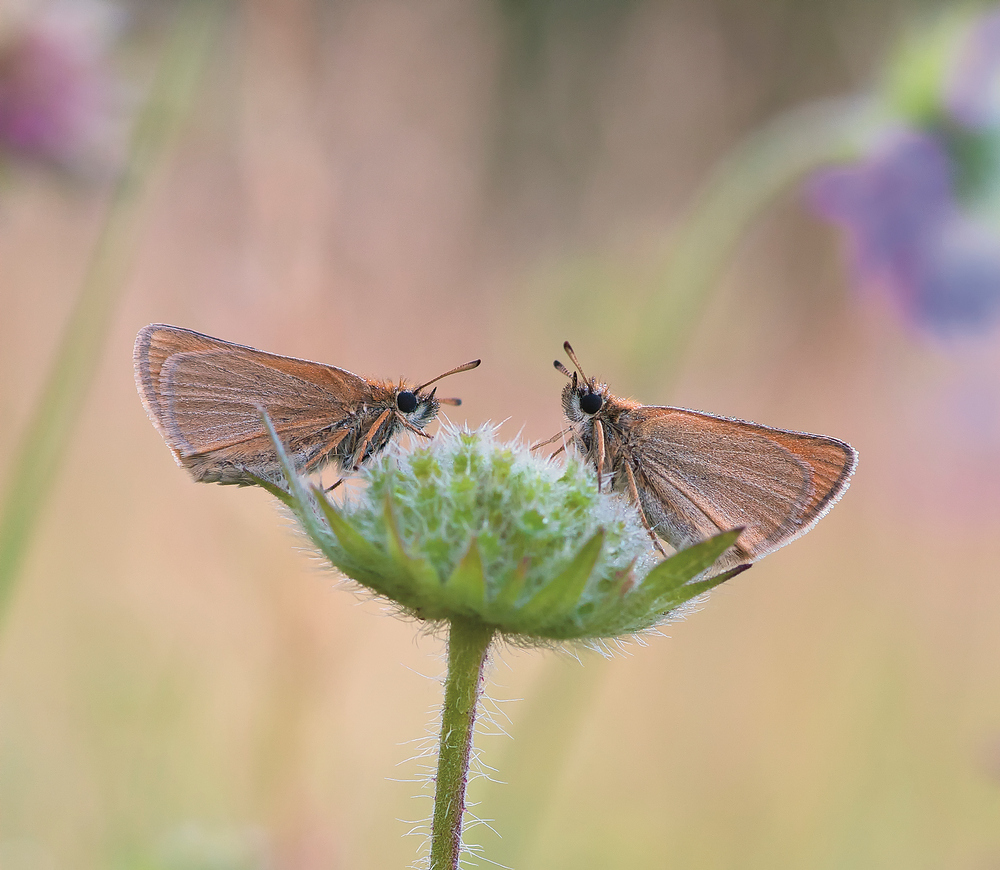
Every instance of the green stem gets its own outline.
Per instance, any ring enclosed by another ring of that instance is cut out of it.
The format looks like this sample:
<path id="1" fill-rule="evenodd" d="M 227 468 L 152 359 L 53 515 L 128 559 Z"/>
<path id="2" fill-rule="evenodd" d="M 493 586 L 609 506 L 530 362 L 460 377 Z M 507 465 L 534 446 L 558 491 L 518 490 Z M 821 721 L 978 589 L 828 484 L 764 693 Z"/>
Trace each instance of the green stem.
<path id="1" fill-rule="evenodd" d="M 662 389 L 663 372 L 672 372 L 686 351 L 714 287 L 731 263 L 738 244 L 757 217 L 775 200 L 815 167 L 852 157 L 857 152 L 858 139 L 877 111 L 870 104 L 856 100 L 831 99 L 793 108 L 750 133 L 731 150 L 716 167 L 675 232 L 669 259 L 660 279 L 660 290 L 643 309 L 640 328 L 633 345 L 634 380 L 645 390 Z"/>
<path id="2" fill-rule="evenodd" d="M 477 706 L 484 678 L 484 669 L 493 635 L 493 628 L 473 620 L 455 619 L 451 622 L 448 645 L 448 668 L 441 728 L 434 806 L 430 863 L 430 870 L 458 870 L 466 790 Z"/>
<path id="3" fill-rule="evenodd" d="M 148 189 L 189 106 L 222 11 L 221 3 L 190 0 L 181 7 L 149 96 L 135 124 L 126 163 L 116 183 L 105 220 L 55 358 L 12 465 L 0 510 L 0 620 L 5 615 L 19 568 L 40 515 L 46 503 L 99 362 L 102 349 L 139 240 L 143 207 L 148 201 Z"/>

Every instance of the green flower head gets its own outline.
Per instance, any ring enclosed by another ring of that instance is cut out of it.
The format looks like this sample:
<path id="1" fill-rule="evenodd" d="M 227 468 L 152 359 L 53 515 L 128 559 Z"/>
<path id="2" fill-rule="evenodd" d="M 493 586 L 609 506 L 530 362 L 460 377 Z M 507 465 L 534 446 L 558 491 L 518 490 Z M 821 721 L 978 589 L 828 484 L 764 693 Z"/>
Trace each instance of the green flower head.
<path id="1" fill-rule="evenodd" d="M 535 455 L 519 443 L 499 443 L 491 426 L 475 430 L 447 428 L 430 443 L 390 449 L 362 475 L 368 486 L 353 499 L 337 506 L 295 472 L 267 419 L 289 490 L 267 485 L 293 512 L 308 537 L 337 569 L 372 591 L 396 603 L 405 613 L 434 623 L 460 619 L 478 621 L 515 642 L 525 643 L 614 637 L 646 629 L 677 613 L 678 608 L 732 575 L 707 576 L 712 564 L 738 538 L 739 530 L 723 533 L 658 562 L 634 508 L 617 495 L 598 492 L 594 474 L 583 462 L 570 456 L 564 463 Z"/>

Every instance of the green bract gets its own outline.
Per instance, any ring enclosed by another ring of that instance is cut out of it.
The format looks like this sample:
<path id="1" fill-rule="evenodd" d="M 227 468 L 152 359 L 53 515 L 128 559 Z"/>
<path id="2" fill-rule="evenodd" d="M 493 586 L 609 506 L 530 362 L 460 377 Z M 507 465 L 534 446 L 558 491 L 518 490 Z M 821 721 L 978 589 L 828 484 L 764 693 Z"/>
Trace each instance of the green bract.
<path id="1" fill-rule="evenodd" d="M 354 502 L 337 505 L 295 473 L 272 429 L 271 434 L 283 466 L 289 492 L 261 481 L 292 510 L 309 538 L 340 571 L 418 618 L 433 621 L 475 619 L 517 642 L 615 637 L 654 626 L 681 605 L 721 583 L 728 575 L 699 579 L 737 538 L 739 531 L 725 532 L 656 564 L 648 537 L 634 509 L 618 496 L 598 492 L 593 472 L 572 456 L 564 464 L 534 455 L 520 444 L 498 443 L 490 427 L 474 431 L 447 429 L 427 445 L 391 449 L 363 474 L 368 486 Z"/>

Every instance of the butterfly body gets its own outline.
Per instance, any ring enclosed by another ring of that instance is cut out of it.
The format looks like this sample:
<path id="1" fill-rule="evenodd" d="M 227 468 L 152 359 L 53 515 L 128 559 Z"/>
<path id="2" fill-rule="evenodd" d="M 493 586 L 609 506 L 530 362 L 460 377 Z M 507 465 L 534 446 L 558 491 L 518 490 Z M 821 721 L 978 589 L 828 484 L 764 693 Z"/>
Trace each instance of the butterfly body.
<path id="1" fill-rule="evenodd" d="M 736 545 L 715 565 L 721 571 L 752 563 L 807 532 L 842 496 L 856 467 L 857 453 L 849 444 L 826 436 L 790 431 L 677 407 L 645 405 L 613 395 L 606 385 L 556 366 L 572 379 L 562 392 L 562 406 L 573 443 L 597 472 L 599 484 L 609 474 L 612 488 L 635 500 L 651 533 L 677 550 L 738 526 L 744 529 Z"/>
<path id="2" fill-rule="evenodd" d="M 244 485 L 281 476 L 278 461 L 261 419 L 261 410 L 269 416 L 297 470 L 309 474 L 330 463 L 347 472 L 371 460 L 406 429 L 418 435 L 436 417 L 442 401 L 421 386 L 366 378 L 333 366 L 272 354 L 176 327 L 153 323 L 138 333 L 134 353 L 136 384 L 147 413 L 180 465 L 186 468 L 196 481 Z"/>
<path id="3" fill-rule="evenodd" d="M 623 465 L 634 455 L 635 447 L 631 428 L 632 412 L 641 407 L 638 403 L 612 395 L 606 385 L 594 382 L 581 388 L 575 383 L 567 384 L 562 393 L 562 407 L 576 449 L 603 475 L 610 474 L 613 489 L 622 490 L 628 487 Z M 596 413 L 589 413 L 582 407 L 588 395 L 601 397 L 601 404 Z M 598 423 L 602 431 L 603 439 L 603 459 L 601 452 L 601 439 L 597 434 Z"/>

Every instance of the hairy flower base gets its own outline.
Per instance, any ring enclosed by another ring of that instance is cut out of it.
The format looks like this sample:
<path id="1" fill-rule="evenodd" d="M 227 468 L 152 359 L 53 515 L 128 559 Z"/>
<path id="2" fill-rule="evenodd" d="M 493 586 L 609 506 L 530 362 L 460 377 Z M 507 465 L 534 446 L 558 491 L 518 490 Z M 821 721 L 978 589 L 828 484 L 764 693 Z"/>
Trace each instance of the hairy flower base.
<path id="1" fill-rule="evenodd" d="M 647 536 L 633 508 L 616 495 L 599 493 L 591 470 L 572 457 L 564 465 L 532 454 L 523 445 L 497 443 L 492 429 L 446 431 L 429 444 L 391 450 L 364 473 L 368 485 L 356 502 L 338 506 L 296 474 L 271 426 L 265 419 L 282 463 L 288 490 L 260 481 L 291 509 L 309 538 L 338 570 L 417 617 L 429 621 L 477 620 L 517 642 L 615 637 L 654 626 L 682 605 L 733 575 L 703 577 L 713 563 L 738 537 L 739 529 L 724 533 L 681 551 L 656 565 Z"/>

